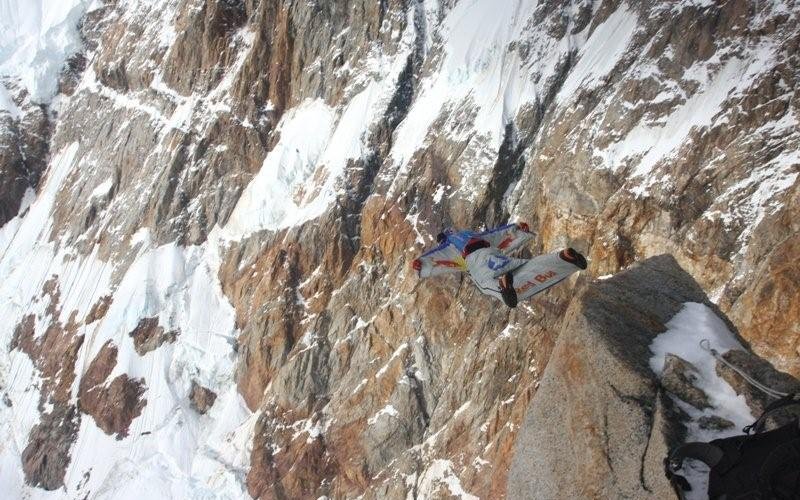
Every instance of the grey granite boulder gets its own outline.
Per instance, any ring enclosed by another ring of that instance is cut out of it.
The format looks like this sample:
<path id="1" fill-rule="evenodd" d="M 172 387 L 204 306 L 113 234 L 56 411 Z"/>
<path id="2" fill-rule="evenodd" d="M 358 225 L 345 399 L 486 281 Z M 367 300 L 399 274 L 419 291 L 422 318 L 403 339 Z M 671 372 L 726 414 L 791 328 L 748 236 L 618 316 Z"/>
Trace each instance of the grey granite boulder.
<path id="1" fill-rule="evenodd" d="M 704 409 L 710 407 L 707 396 L 703 390 L 699 388 L 694 384 L 697 378 L 697 370 L 691 363 L 676 355 L 672 354 L 667 354 L 663 371 L 661 377 L 662 386 L 669 392 L 698 409 Z"/>
<path id="2" fill-rule="evenodd" d="M 651 340 L 665 329 L 664 325 L 687 302 L 710 303 L 699 287 L 671 256 L 659 256 L 644 261 L 610 279 L 591 283 L 571 306 L 549 363 L 520 430 L 508 482 L 508 497 L 513 499 L 608 498 L 671 498 L 675 494 L 663 474 L 662 461 L 670 447 L 681 439 L 684 431 L 678 413 L 648 365 Z"/>

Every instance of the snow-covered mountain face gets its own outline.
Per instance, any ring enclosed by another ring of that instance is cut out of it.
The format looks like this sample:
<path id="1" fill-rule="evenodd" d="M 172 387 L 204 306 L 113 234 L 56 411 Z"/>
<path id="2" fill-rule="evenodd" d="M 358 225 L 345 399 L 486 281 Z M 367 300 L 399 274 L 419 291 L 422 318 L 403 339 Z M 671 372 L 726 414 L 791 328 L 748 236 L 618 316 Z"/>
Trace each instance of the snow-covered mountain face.
<path id="1" fill-rule="evenodd" d="M 710 1 L 474 0 L 128 0 L 49 2 L 0 1 L 0 280 L 2 288 L 0 339 L 0 479 L 12 498 L 227 498 L 503 496 L 518 428 L 539 385 L 572 298 L 593 277 L 611 274 L 647 257 L 669 252 L 692 275 L 755 351 L 794 376 L 800 374 L 800 251 L 798 174 L 800 170 L 800 5 L 793 1 Z M 409 263 L 443 227 L 489 226 L 524 219 L 538 234 L 534 251 L 573 246 L 590 258 L 589 272 L 509 312 L 455 278 L 419 283 Z"/>

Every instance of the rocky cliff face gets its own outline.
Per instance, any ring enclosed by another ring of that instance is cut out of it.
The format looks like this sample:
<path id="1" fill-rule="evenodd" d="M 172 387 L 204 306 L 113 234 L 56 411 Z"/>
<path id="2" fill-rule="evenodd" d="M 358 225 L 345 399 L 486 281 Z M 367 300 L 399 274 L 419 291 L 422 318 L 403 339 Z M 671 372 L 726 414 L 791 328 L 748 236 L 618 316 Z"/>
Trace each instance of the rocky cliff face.
<path id="1" fill-rule="evenodd" d="M 0 268 L 3 318 L 0 357 L 0 474 L 11 491 L 38 496 L 97 497 L 146 491 L 156 496 L 295 498 L 499 497 L 558 491 L 557 478 L 538 473 L 557 457 L 548 451 L 526 470 L 519 443 L 544 448 L 562 431 L 589 446 L 593 474 L 611 466 L 618 475 L 616 486 L 572 484 L 577 495 L 663 493 L 652 468 L 667 445 L 683 436 L 671 402 L 648 367 L 650 342 L 685 302 L 705 303 L 730 318 L 729 327 L 756 353 L 790 375 L 800 375 L 800 306 L 798 228 L 800 11 L 793 2 L 709 2 L 406 0 L 279 1 L 275 0 L 111 0 L 83 5 L 79 31 L 82 49 L 68 60 L 51 104 L 37 101 L 11 76 L 0 81 L 14 108 L 0 113 Z M 444 226 L 487 227 L 510 220 L 526 220 L 538 235 L 530 253 L 572 245 L 591 259 L 588 271 L 510 312 L 457 278 L 419 282 L 408 264 Z M 553 418 L 548 402 L 565 390 L 579 396 L 596 388 L 601 396 L 589 406 L 566 402 L 558 408 L 571 427 L 549 424 L 532 435 L 530 422 Z M 606 282 L 591 281 L 665 252 L 674 256 Z M 630 444 L 644 451 L 628 464 L 619 450 Z M 597 366 L 605 366 L 610 386 L 587 376 Z M 626 425 L 639 431 L 621 438 Z"/>
<path id="2" fill-rule="evenodd" d="M 510 498 L 528 498 L 533 490 L 545 498 L 669 498 L 675 494 L 663 471 L 663 459 L 685 434 L 679 410 L 668 396 L 687 393 L 699 394 L 705 408 L 709 406 L 707 396 L 689 382 L 684 392 L 659 381 L 647 363 L 651 355 L 650 346 L 656 336 L 667 329 L 666 325 L 687 302 L 710 304 L 697 284 L 670 257 L 662 256 L 649 259 L 610 279 L 590 284 L 567 311 L 561 333 L 520 431 L 508 490 Z"/>

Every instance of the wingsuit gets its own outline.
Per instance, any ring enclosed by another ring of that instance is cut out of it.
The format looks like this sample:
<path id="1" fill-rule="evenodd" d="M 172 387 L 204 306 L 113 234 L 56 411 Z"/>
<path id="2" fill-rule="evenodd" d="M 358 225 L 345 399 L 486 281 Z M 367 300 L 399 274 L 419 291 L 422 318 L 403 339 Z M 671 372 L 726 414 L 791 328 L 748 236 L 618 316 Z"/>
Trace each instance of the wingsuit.
<path id="1" fill-rule="evenodd" d="M 529 259 L 511 258 L 510 253 L 520 248 L 533 237 L 526 223 L 513 223 L 481 232 L 466 230 L 448 230 L 438 235 L 439 246 L 427 252 L 412 262 L 413 267 L 421 278 L 456 272 L 467 272 L 472 281 L 482 293 L 499 299 L 510 307 L 516 307 L 517 303 L 547 289 L 587 266 L 584 256 L 571 248 Z"/>

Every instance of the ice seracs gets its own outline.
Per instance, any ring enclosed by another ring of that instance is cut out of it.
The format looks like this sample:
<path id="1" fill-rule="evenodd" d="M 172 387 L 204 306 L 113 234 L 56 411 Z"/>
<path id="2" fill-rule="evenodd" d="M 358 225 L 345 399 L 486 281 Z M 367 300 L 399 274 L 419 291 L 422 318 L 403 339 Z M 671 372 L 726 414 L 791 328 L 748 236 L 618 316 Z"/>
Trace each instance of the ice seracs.
<path id="1" fill-rule="evenodd" d="M 18 85 L 27 90 L 32 101 L 38 103 L 47 103 L 56 95 L 59 76 L 68 58 L 83 48 L 78 28 L 81 19 L 85 13 L 101 5 L 100 0 L 1 0 L 0 5 L 0 87 L 5 81 Z M 3 95 L 4 90 L 0 89 L 0 107 L 10 111 L 14 109 Z"/>

